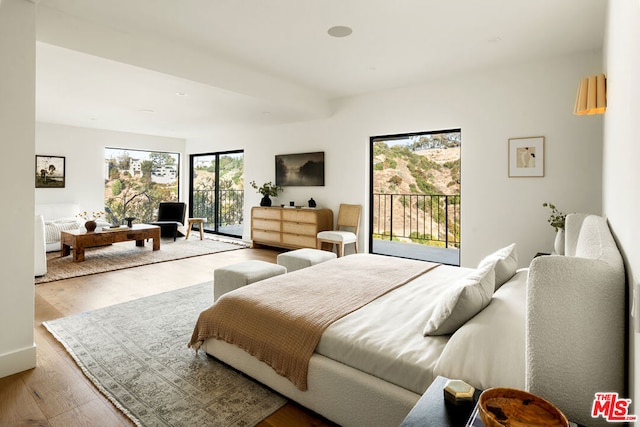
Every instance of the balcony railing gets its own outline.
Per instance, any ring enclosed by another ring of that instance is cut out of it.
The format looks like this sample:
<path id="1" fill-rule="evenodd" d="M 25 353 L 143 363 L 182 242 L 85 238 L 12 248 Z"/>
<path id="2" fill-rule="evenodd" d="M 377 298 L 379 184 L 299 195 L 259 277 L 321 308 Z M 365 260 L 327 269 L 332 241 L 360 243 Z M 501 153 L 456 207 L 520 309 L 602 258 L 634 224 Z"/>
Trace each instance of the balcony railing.
<path id="1" fill-rule="evenodd" d="M 448 248 L 460 248 L 460 195 L 393 194 L 373 193 L 373 238 L 377 239 L 410 242 Z"/>
<path id="2" fill-rule="evenodd" d="M 219 206 L 216 207 L 215 190 L 193 190 L 193 200 L 192 205 L 193 217 L 206 218 L 205 229 L 213 230 L 234 235 L 238 232 L 230 232 L 227 230 L 240 230 L 240 235 L 242 235 L 242 227 L 237 227 L 243 224 L 244 190 L 219 190 Z M 218 228 L 215 227 L 216 219 L 216 211 Z"/>

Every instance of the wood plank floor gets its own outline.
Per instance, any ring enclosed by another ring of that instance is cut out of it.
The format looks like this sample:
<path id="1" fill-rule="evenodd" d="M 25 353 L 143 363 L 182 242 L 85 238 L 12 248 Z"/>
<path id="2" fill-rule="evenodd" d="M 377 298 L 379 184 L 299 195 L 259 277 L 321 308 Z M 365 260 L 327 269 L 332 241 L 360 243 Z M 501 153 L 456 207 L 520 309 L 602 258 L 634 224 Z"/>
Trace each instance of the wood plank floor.
<path id="1" fill-rule="evenodd" d="M 0 379 L 0 426 L 93 426 L 132 426 L 135 425 L 104 397 L 85 376 L 65 350 L 41 324 L 45 321 L 140 298 L 212 280 L 214 268 L 246 260 L 253 259 L 275 262 L 278 251 L 270 249 L 244 249 L 156 264 L 48 283 L 36 286 L 35 295 L 35 340 L 37 347 L 37 368 Z M 308 426 L 332 426 L 333 424 L 293 403 L 289 403 L 261 423 L 259 427 Z"/>

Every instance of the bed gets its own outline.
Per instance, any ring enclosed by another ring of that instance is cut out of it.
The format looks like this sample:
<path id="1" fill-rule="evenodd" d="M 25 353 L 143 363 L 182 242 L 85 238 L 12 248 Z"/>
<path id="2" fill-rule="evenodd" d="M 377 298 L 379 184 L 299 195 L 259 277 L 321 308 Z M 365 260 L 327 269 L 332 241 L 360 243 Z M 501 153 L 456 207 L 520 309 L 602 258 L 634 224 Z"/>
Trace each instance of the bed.
<path id="1" fill-rule="evenodd" d="M 501 386 L 528 389 L 554 402 L 570 418 L 583 424 L 598 425 L 590 416 L 594 393 L 600 391 L 617 391 L 624 396 L 624 301 L 625 285 L 622 259 L 604 218 L 591 215 L 569 215 L 566 228 L 566 256 L 546 256 L 534 258 L 529 268 L 518 270 L 515 243 L 488 255 L 475 269 L 440 265 L 414 271 L 412 263 L 396 260 L 402 273 L 393 273 L 399 279 L 345 315 L 323 327 L 318 339 L 311 339 L 312 352 L 305 363 L 304 378 L 291 377 L 282 364 L 266 356 L 275 350 L 268 346 L 290 335 L 294 346 L 307 332 L 293 333 L 294 328 L 257 320 L 257 328 L 268 323 L 270 329 L 258 331 L 262 339 L 257 350 L 240 339 L 230 338 L 224 322 L 218 318 L 212 326 L 209 316 L 223 316 L 224 311 L 237 313 L 228 324 L 237 324 L 249 309 L 233 307 L 238 301 L 249 301 L 248 305 L 263 306 L 263 298 L 281 288 L 286 294 L 276 297 L 286 301 L 294 286 L 309 282 L 313 294 L 326 295 L 342 292 L 328 284 L 357 267 L 355 273 L 364 279 L 353 287 L 371 283 L 374 288 L 382 275 L 376 268 L 386 269 L 380 256 L 365 254 L 352 255 L 255 283 L 225 295 L 200 316 L 190 344 L 243 372 L 306 407 L 343 426 L 383 425 L 398 426 L 436 376 L 460 378 L 478 388 Z"/>

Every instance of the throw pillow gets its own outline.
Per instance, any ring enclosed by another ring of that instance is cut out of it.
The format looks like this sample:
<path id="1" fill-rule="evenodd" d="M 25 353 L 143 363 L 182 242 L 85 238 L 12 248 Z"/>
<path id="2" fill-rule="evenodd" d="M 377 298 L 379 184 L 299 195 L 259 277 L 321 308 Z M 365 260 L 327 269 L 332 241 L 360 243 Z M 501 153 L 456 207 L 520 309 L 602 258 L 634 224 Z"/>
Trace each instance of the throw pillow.
<path id="1" fill-rule="evenodd" d="M 423 336 L 443 335 L 453 333 L 468 320 L 484 309 L 490 302 L 494 291 L 495 279 L 494 264 L 487 264 L 453 284 L 451 289 L 444 294 L 440 300 L 434 307 L 428 319 L 423 332 Z"/>
<path id="2" fill-rule="evenodd" d="M 516 244 L 514 243 L 497 251 L 487 256 L 478 264 L 478 268 L 482 267 L 488 264 L 495 264 L 495 286 L 494 291 L 497 290 L 505 283 L 514 276 L 518 267 L 518 259 L 516 251 Z"/>

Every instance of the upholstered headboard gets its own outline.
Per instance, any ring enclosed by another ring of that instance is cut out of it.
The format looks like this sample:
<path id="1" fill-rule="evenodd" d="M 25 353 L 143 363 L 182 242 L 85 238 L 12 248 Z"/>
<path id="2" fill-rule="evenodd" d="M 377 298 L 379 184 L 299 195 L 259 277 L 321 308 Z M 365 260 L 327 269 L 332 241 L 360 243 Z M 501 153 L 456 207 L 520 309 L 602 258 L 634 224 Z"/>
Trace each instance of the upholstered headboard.
<path id="1" fill-rule="evenodd" d="M 565 256 L 546 256 L 534 258 L 530 266 L 527 289 L 526 354 L 526 389 L 555 403 L 571 421 L 590 426 L 609 425 L 603 418 L 592 419 L 591 410 L 596 392 L 617 392 L 623 397 L 625 392 L 625 276 L 623 260 L 605 219 L 596 215 L 573 214 L 566 217 Z"/>

